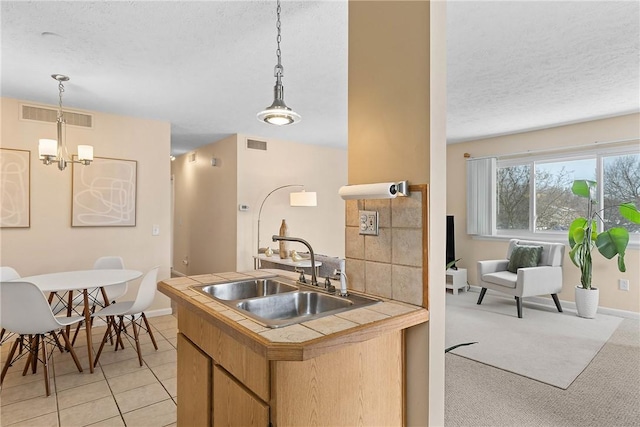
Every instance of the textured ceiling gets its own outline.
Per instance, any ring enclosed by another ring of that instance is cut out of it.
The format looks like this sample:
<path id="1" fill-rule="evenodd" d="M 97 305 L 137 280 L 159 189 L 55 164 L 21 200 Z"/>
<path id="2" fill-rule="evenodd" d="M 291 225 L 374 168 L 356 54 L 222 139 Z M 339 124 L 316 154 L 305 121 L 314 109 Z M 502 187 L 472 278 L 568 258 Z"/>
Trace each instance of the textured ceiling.
<path id="1" fill-rule="evenodd" d="M 447 12 L 447 91 L 448 95 L 447 138 L 449 142 L 457 142 L 636 112 L 640 109 L 640 2 L 636 1 L 500 1 L 449 1 Z"/>
<path id="2" fill-rule="evenodd" d="M 273 101 L 275 53 L 275 1 L 88 2 L 1 1 L 1 92 L 5 96 L 50 104 L 57 104 L 57 84 L 48 75 L 57 73 L 69 75 L 64 106 L 172 122 L 172 153 L 177 155 L 235 133 L 341 147 L 347 144 L 347 34 L 348 8 L 346 1 L 282 1 L 282 54 L 286 103 L 303 116 L 302 123 L 278 128 L 258 122 L 254 115 Z M 493 2 L 448 1 L 447 33 L 448 75 L 448 141 L 455 142 L 639 111 L 639 49 L 640 7 L 638 2 L 588 1 Z"/>

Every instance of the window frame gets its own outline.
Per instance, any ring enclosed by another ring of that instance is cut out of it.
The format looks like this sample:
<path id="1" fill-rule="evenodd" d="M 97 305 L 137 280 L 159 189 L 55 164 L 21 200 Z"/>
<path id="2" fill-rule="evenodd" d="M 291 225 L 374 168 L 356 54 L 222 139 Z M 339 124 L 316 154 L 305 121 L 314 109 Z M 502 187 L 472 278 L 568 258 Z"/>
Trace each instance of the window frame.
<path id="1" fill-rule="evenodd" d="M 501 230 L 497 228 L 497 214 L 493 219 L 493 227 L 494 233 L 490 235 L 482 235 L 474 236 L 480 239 L 499 240 L 515 238 L 534 239 L 540 239 L 568 243 L 567 231 L 537 231 L 536 200 L 537 189 L 536 180 L 536 164 L 541 163 L 551 163 L 595 159 L 596 164 L 595 172 L 596 176 L 598 204 L 602 206 L 604 199 L 604 158 L 609 157 L 628 155 L 640 155 L 640 148 L 636 146 L 628 146 L 604 147 L 594 150 L 568 150 L 557 153 L 513 155 L 502 158 L 498 157 L 496 163 L 496 176 L 500 168 L 525 165 L 529 167 L 530 178 L 529 205 L 529 226 L 528 230 L 506 229 Z M 640 249 L 640 233 L 630 233 L 629 248 L 634 249 Z M 602 220 L 598 218 L 597 225 L 598 233 L 603 230 L 604 224 Z M 494 183 L 496 197 L 497 199 L 497 178 Z"/>

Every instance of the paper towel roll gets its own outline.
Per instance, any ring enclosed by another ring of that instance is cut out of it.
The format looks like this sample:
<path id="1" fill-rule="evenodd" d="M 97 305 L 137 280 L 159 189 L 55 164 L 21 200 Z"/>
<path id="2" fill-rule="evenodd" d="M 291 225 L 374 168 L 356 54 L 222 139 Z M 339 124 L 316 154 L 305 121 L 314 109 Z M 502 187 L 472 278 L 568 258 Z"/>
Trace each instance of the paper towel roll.
<path id="1" fill-rule="evenodd" d="M 343 186 L 339 189 L 339 194 L 344 200 L 355 199 L 382 199 L 395 198 L 397 194 L 396 182 L 388 182 L 386 183 L 381 183 Z"/>

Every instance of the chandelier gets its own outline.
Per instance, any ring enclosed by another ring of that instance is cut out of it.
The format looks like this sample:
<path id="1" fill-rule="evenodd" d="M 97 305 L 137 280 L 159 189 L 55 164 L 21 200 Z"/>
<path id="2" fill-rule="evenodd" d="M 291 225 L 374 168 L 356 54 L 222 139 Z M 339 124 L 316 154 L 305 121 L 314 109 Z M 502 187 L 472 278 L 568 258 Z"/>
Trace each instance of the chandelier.
<path id="1" fill-rule="evenodd" d="M 63 82 L 69 81 L 69 77 L 61 74 L 54 74 L 50 76 L 58 82 L 59 101 L 56 124 L 57 128 L 57 139 L 39 139 L 39 157 L 45 165 L 50 165 L 56 163 L 60 171 L 65 169 L 68 163 L 79 163 L 86 166 L 90 164 L 93 160 L 93 147 L 89 145 L 78 145 L 78 160 L 74 160 L 69 157 L 66 146 L 66 122 L 64 118 L 62 107 L 62 97 L 64 90 Z M 65 131 L 63 136 L 63 126 Z"/>

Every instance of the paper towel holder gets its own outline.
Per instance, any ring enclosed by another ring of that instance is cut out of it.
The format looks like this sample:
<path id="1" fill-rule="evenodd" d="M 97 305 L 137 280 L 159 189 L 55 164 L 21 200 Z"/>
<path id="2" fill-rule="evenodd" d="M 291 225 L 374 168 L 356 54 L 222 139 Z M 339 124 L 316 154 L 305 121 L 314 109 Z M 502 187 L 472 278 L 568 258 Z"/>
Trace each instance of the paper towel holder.
<path id="1" fill-rule="evenodd" d="M 404 197 L 410 195 L 409 186 L 408 181 L 404 180 L 404 181 L 385 183 L 354 185 L 342 186 L 339 191 L 341 198 L 345 200 L 354 199 L 377 199 L 394 198 L 398 196 Z M 377 193 L 373 194 L 371 191 L 372 187 L 385 187 L 386 194 L 382 195 Z"/>

